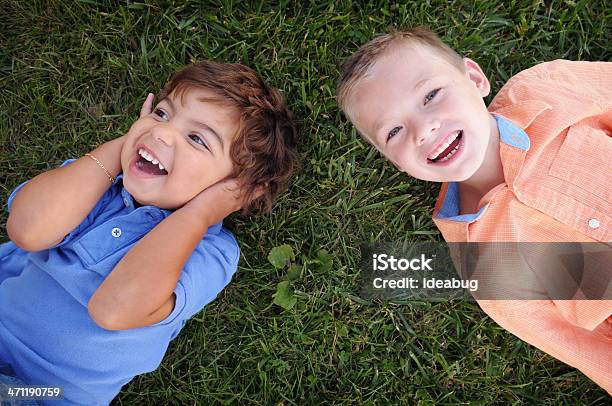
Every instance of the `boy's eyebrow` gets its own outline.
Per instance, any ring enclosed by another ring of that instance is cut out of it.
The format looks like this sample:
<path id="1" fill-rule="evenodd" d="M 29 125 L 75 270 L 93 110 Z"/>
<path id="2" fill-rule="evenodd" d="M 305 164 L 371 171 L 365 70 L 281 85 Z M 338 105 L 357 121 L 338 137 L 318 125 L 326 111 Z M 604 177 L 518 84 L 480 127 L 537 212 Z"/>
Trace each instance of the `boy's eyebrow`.
<path id="1" fill-rule="evenodd" d="M 427 77 L 416 83 L 416 85 L 414 87 L 415 90 L 419 89 L 421 87 L 432 78 L 428 77 Z"/>
<path id="2" fill-rule="evenodd" d="M 169 97 L 165 97 L 164 99 L 160 100 L 160 103 L 164 101 L 165 101 L 169 104 L 172 111 L 175 111 L 175 107 L 173 102 L 172 101 Z"/>
<path id="3" fill-rule="evenodd" d="M 221 146 L 223 152 L 224 148 L 224 145 L 222 137 L 211 127 L 206 124 L 193 120 L 190 119 L 189 121 L 191 124 L 206 130 L 210 131 L 217 140 Z M 169 105 L 173 112 L 174 111 L 176 110 L 174 104 L 170 98 L 166 97 L 159 102 L 166 101 Z"/>
<path id="4" fill-rule="evenodd" d="M 210 131 L 217 140 L 221 146 L 222 150 L 224 150 L 224 145 L 222 137 L 211 127 L 206 124 L 193 120 L 189 120 L 191 124 L 192 124 L 206 130 Z"/>

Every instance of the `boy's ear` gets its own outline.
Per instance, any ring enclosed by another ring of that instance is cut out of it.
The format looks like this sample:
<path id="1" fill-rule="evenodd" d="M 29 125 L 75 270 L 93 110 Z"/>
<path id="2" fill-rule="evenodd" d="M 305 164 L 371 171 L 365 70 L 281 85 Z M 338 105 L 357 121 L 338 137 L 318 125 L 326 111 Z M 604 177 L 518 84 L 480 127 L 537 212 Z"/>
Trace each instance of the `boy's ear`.
<path id="1" fill-rule="evenodd" d="M 490 84 L 486 76 L 478 64 L 474 61 L 468 58 L 463 58 L 463 62 L 465 69 L 465 73 L 469 80 L 473 82 L 478 90 L 482 97 L 486 97 L 490 91 Z"/>

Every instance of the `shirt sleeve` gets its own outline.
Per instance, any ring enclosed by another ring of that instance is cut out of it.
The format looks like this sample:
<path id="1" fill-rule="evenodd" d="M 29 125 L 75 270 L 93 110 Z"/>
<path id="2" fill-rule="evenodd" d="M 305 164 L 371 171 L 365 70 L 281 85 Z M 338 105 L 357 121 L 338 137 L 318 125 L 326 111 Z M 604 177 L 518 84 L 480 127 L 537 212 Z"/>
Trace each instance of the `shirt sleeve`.
<path id="1" fill-rule="evenodd" d="M 527 116 L 535 117 L 532 109 L 548 110 L 546 120 L 550 122 L 559 123 L 560 130 L 585 118 L 596 116 L 612 109 L 612 62 L 596 62 L 557 60 L 549 62 L 545 62 L 523 71 L 512 77 L 503 87 L 491 103 L 490 110 L 505 116 L 505 108 L 525 110 Z M 523 123 L 524 128 L 528 123 Z"/>
<path id="2" fill-rule="evenodd" d="M 92 224 L 94 220 L 111 199 L 114 192 L 112 186 L 102 197 L 82 222 L 78 226 L 65 236 L 63 240 L 49 248 L 56 248 L 65 244 L 73 239 L 77 235 L 81 233 L 85 229 Z M 22 189 L 30 180 L 26 180 L 14 189 L 10 195 L 7 202 L 7 208 L 10 214 L 12 203 L 18 191 Z M 67 159 L 59 166 L 62 167 L 68 165 L 77 159 Z"/>
<path id="3" fill-rule="evenodd" d="M 479 300 L 478 304 L 494 321 L 514 335 L 565 363 L 578 369 L 612 395 L 612 323 L 608 320 L 604 320 L 595 330 L 587 330 L 569 323 L 562 315 L 552 301 L 548 300 L 509 301 Z"/>
<path id="4" fill-rule="evenodd" d="M 186 263 L 174 292 L 176 296 L 175 306 L 170 315 L 155 325 L 164 325 L 179 321 L 185 321 L 197 313 L 206 305 L 215 299 L 218 294 L 228 285 L 237 269 L 239 258 L 239 247 L 233 235 L 224 228 L 220 228 L 216 233 L 208 233 L 198 245 Z"/>
<path id="5" fill-rule="evenodd" d="M 548 82 L 557 86 L 556 92 L 546 94 L 545 92 L 541 95 L 550 98 L 552 102 L 558 98 L 576 101 L 576 99 L 591 100 L 602 110 L 608 110 L 612 106 L 611 102 L 612 76 L 612 63 L 608 62 L 600 62 L 578 61 L 557 60 L 537 65 L 533 70 L 534 78 L 542 82 Z M 551 87 L 548 84 L 543 90 Z"/>

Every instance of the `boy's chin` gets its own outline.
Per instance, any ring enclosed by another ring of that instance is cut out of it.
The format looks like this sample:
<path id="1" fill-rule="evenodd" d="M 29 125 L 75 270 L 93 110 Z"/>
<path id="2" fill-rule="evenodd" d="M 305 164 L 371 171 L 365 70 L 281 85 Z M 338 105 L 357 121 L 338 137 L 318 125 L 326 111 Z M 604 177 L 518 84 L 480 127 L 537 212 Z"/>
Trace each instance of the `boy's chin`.
<path id="1" fill-rule="evenodd" d="M 143 206 L 154 206 L 163 209 L 169 210 L 173 210 L 181 206 L 173 206 L 170 202 L 166 202 L 153 196 L 148 196 L 137 190 L 133 190 L 129 182 L 125 182 L 123 186 L 133 199 L 134 201 L 134 205 L 138 207 Z"/>
<path id="2" fill-rule="evenodd" d="M 132 195 L 136 207 L 145 206 L 153 206 L 161 209 L 173 211 L 183 206 L 185 204 L 178 204 L 167 202 L 165 202 L 153 199 L 146 199 Z"/>

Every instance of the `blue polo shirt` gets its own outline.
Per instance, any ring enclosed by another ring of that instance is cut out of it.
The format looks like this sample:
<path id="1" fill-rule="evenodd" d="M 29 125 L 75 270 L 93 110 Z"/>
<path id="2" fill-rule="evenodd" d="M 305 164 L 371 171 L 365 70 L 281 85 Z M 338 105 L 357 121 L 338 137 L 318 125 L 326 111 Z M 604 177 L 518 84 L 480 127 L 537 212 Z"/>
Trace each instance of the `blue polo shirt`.
<path id="1" fill-rule="evenodd" d="M 122 387 L 137 375 L 155 370 L 160 364 L 170 341 L 176 337 L 186 321 L 214 299 L 230 281 L 237 268 L 239 248 L 232 234 L 219 223 L 211 227 L 186 263 L 175 289 L 176 303 L 174 310 L 165 320 L 151 326 L 123 331 L 108 331 L 98 326 L 88 314 L 87 305 L 93 293 L 132 246 L 172 212 L 151 206 L 135 207 L 133 197 L 122 187 L 122 175 L 117 179 L 81 224 L 54 247 L 40 252 L 26 252 L 10 242 L 0 245 L 0 366 L 8 364 L 19 378 L 29 384 L 64 386 L 65 402 L 52 401 L 48 404 L 106 405 L 115 397 Z M 23 183 L 9 197 L 8 210 L 16 193 Z"/>

